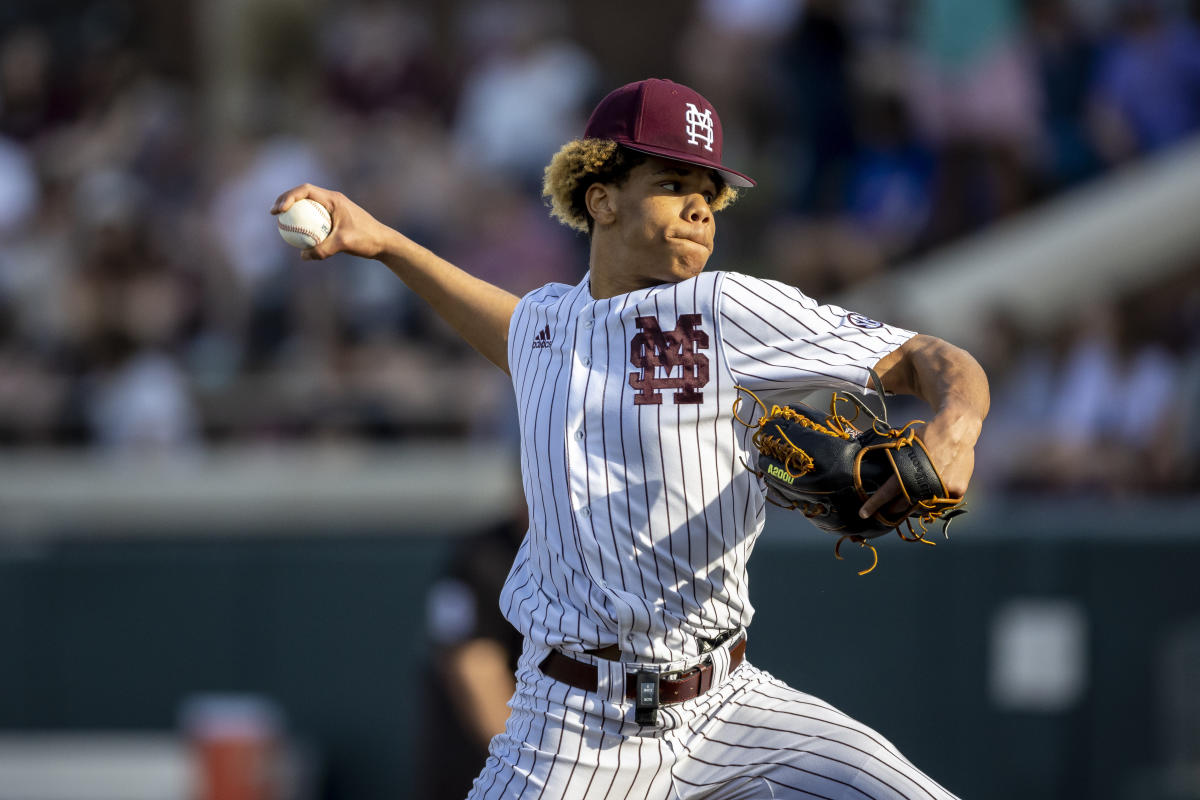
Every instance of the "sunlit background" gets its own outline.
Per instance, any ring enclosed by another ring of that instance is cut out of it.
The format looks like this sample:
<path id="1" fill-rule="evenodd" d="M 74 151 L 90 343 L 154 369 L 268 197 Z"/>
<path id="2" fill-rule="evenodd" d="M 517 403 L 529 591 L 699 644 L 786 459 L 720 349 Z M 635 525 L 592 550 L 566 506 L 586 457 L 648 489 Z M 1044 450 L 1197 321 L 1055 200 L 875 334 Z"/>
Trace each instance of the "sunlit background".
<path id="1" fill-rule="evenodd" d="M 539 193 L 542 168 L 608 89 L 648 76 L 690 84 L 719 109 L 729 163 L 760 181 L 719 218 L 715 267 L 783 280 L 818 298 L 967 346 L 987 368 L 994 395 L 966 515 L 936 548 L 884 540 L 877 571 L 859 579 L 865 551 L 833 561 L 832 540 L 792 514 L 773 514 L 752 564 L 751 660 L 878 728 L 924 769 L 965 798 L 1200 799 L 1200 113 L 1200 4 L 1194 0 L 612 0 L 597 3 L 442 0 L 41 0 L 0 6 L 0 800 L 338 800 L 441 796 L 433 785 L 469 786 L 477 751 L 446 723 L 456 705 L 436 692 L 440 654 L 474 610 L 453 602 L 465 542 L 520 513 L 516 490 L 515 409 L 510 386 L 381 265 L 348 257 L 305 263 L 278 236 L 268 210 L 277 194 L 305 180 L 343 191 L 381 219 L 468 270 L 519 294 L 552 280 L 576 283 L 586 269 L 587 241 L 553 222 Z M 891 412 L 904 419 L 924 410 L 901 400 Z"/>

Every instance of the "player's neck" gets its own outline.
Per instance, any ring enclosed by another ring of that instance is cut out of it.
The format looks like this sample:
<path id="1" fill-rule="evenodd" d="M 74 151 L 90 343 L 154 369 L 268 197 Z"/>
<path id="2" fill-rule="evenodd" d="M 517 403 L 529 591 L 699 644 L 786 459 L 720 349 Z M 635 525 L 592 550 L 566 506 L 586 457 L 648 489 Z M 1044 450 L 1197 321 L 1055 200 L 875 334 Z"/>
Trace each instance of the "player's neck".
<path id="1" fill-rule="evenodd" d="M 635 281 L 626 276 L 614 275 L 602 269 L 597 269 L 594 261 L 590 268 L 589 288 L 591 296 L 597 300 L 606 299 L 650 286 L 658 285 L 662 281 Z"/>
<path id="2" fill-rule="evenodd" d="M 676 274 L 668 265 L 658 263 L 644 263 L 644 255 L 639 259 L 638 254 L 609 246 L 598 246 L 594 237 L 589 258 L 590 282 L 590 293 L 594 300 L 604 299 L 655 286 L 677 282 L 688 276 Z"/>

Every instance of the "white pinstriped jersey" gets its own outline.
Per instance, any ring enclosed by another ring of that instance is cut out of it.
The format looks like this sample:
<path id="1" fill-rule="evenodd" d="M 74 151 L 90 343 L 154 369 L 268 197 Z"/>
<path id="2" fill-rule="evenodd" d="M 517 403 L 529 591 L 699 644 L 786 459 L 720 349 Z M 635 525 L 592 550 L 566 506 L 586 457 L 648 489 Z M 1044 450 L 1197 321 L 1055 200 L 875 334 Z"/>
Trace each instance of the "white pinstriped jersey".
<path id="1" fill-rule="evenodd" d="M 510 322 L 508 354 L 520 418 L 522 471 L 530 526 L 500 598 L 505 616 L 525 637 L 541 645 L 576 651 L 616 644 L 633 660 L 658 663 L 698 655 L 697 637 L 709 638 L 751 622 L 746 564 L 766 518 L 762 482 L 744 465 L 751 462 L 750 432 L 731 416 L 739 385 L 765 398 L 823 388 L 860 390 L 868 383 L 868 369 L 914 334 L 829 305 L 821 305 L 795 288 L 734 273 L 708 272 L 683 282 L 657 286 L 602 300 L 590 297 L 588 276 L 579 285 L 550 284 L 522 298 Z"/>

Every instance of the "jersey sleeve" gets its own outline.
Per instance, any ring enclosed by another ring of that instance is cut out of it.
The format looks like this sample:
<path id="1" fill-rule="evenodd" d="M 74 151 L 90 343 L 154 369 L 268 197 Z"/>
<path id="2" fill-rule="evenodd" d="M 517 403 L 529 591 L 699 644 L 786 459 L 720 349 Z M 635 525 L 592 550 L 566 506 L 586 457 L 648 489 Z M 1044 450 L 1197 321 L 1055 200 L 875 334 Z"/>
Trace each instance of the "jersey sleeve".
<path id="1" fill-rule="evenodd" d="M 870 386 L 869 371 L 881 359 L 913 337 L 915 332 L 885 324 L 834 305 L 821 304 L 790 285 L 729 272 L 722 283 L 717 312 L 725 356 L 729 368 L 738 385 L 757 391 L 808 391 L 823 388 L 859 391 Z"/>
<path id="2" fill-rule="evenodd" d="M 508 333 L 507 354 L 510 374 L 515 381 L 517 374 L 516 366 L 519 362 L 519 352 L 521 348 L 528 348 L 528 328 L 537 315 L 535 309 L 540 305 L 552 302 L 574 287 L 559 283 L 550 283 L 530 291 L 520 298 L 509 320 Z"/>

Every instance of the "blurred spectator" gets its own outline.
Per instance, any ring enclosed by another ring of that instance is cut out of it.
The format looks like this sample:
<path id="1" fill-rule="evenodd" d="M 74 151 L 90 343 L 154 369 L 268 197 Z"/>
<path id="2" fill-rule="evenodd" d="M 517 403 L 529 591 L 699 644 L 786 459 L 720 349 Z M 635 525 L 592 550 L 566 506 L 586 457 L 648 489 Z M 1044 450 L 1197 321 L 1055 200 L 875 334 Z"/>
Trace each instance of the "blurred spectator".
<path id="1" fill-rule="evenodd" d="M 918 4 L 915 16 L 913 100 L 917 123 L 931 140 L 951 144 L 962 141 L 985 143 L 1020 150 L 1033 140 L 1037 131 L 1036 114 L 1038 98 L 1030 65 L 1019 36 L 1019 10 L 1016 0 L 984 0 L 968 4 L 947 0 L 931 0 Z"/>
<path id="2" fill-rule="evenodd" d="M 1180 140 L 1200 127 L 1200 30 L 1193 20 L 1171 18 L 1164 9 L 1162 0 L 1125 0 L 1121 3 L 1114 34 L 1102 49 L 1094 83 L 1094 125 L 1100 152 L 1111 161 L 1118 162 L 1138 153 L 1153 152 Z"/>
<path id="3" fill-rule="evenodd" d="M 107 452 L 122 455 L 151 456 L 186 454 L 196 442 L 198 423 L 182 374 L 173 360 L 159 353 L 144 351 L 129 354 L 120 360 L 113 369 L 94 375 L 86 413 L 98 444 Z"/>
<path id="4" fill-rule="evenodd" d="M 883 265 L 880 252 L 869 239 L 859 234 L 847 218 L 837 217 L 814 220 L 798 217 L 780 217 L 772 222 L 764 237 L 764 255 L 771 266 L 769 277 L 798 287 L 814 298 L 826 298 L 848 286 L 877 274 Z"/>
<path id="5" fill-rule="evenodd" d="M 858 234 L 879 249 L 881 261 L 892 261 L 909 253 L 927 227 L 933 210 L 933 188 L 936 160 L 934 153 L 914 135 L 904 100 L 884 86 L 877 90 L 860 94 L 855 116 L 855 129 L 860 145 L 850 165 L 845 203 L 846 213 Z"/>
<path id="6" fill-rule="evenodd" d="M 1058 190 L 1091 176 L 1100 168 L 1098 157 L 1087 124 L 1088 104 L 1095 59 L 1095 49 L 1091 38 L 1068 0 L 1027 0 L 1027 36 L 1037 76 L 1041 98 L 1041 133 L 1035 161 L 1046 191 Z"/>
<path id="7" fill-rule="evenodd" d="M 1176 450 L 1181 428 L 1188 430 L 1193 412 L 1177 395 L 1183 385 L 1177 353 L 1184 352 L 1186 339 L 1169 343 L 1168 336 L 1179 329 L 1177 313 L 1164 301 L 1162 288 L 1148 292 L 1130 306 L 1098 305 L 1081 312 L 1080 317 L 1055 333 L 1052 346 L 1041 345 L 1010 316 L 1002 314 L 990 321 L 988 347 L 980 354 L 993 386 L 993 406 L 978 451 L 977 476 L 982 486 L 1028 491 L 1109 495 L 1171 489 L 1187 484 L 1186 467 Z"/>
<path id="8" fill-rule="evenodd" d="M 793 191 L 788 207 L 805 215 L 822 215 L 837 210 L 843 196 L 843 175 L 855 153 L 851 85 L 852 33 L 845 18 L 845 5 L 827 0 L 806 3 L 794 26 L 780 44 L 781 102 L 779 124 L 785 136 L 785 171 L 780 177 L 785 191 Z"/>
<path id="9" fill-rule="evenodd" d="M 1013 314 L 997 309 L 985 322 L 989 335 L 976 355 L 989 377 L 992 399 L 991 409 L 976 450 L 976 471 L 972 481 L 976 490 L 989 491 L 1008 488 L 1041 489 L 1040 456 L 1049 437 L 1053 435 L 1050 411 L 1055 402 L 1056 372 L 1064 344 L 1048 336 L 1034 336 Z"/>
<path id="10" fill-rule="evenodd" d="M 1121 315 L 1112 307 L 1098 307 L 1085 315 L 1061 373 L 1061 384 L 1056 388 L 1056 405 L 1051 407 L 1051 423 L 1058 451 L 1050 453 L 1050 461 L 1059 460 L 1060 474 L 1068 487 L 1111 492 L 1150 487 L 1168 478 L 1163 459 L 1173 391 L 1177 380 L 1177 363 L 1161 344 L 1145 339 L 1145 324 L 1153 321 L 1128 309 Z"/>
<path id="11" fill-rule="evenodd" d="M 1126 428 L 1140 444 L 1144 454 L 1137 466 L 1145 480 L 1138 488 L 1144 491 L 1193 491 L 1200 487 L 1200 370 L 1200 259 L 1192 269 L 1143 291 L 1127 305 L 1130 329 L 1137 338 L 1137 351 L 1125 412 Z"/>
<path id="12" fill-rule="evenodd" d="M 1200 487 L 1200 267 L 1193 269 L 1180 286 L 1172 287 L 1172 295 L 1178 299 L 1179 317 L 1182 322 L 1178 335 L 1181 348 L 1181 371 L 1179 391 L 1175 405 L 1175 417 L 1179 425 L 1178 435 L 1172 438 L 1173 461 L 1179 465 L 1181 483 L 1186 487 Z"/>
<path id="13" fill-rule="evenodd" d="M 41 191 L 33 160 L 27 150 L 16 142 L 0 137 L 0 242 L 6 239 L 34 216 L 39 204 Z"/>
<path id="14" fill-rule="evenodd" d="M 13 306 L 0 301 L 0 444 L 39 444 L 48 442 L 62 429 L 69 399 L 69 383 L 65 376 L 53 368 L 54 364 L 17 332 L 16 312 Z"/>
<path id="15" fill-rule="evenodd" d="M 377 0 L 358 0 L 336 5 L 336 13 L 329 13 L 320 32 L 328 99 L 333 105 L 367 115 L 381 111 L 436 112 L 446 119 L 451 89 L 444 59 L 439 56 L 431 21 L 415 10 L 399 4 Z"/>
<path id="16" fill-rule="evenodd" d="M 53 45 L 45 30 L 25 24 L 0 35 L 0 133 L 27 142 L 52 127 L 65 121 L 74 109 L 71 100 L 65 96 L 64 87 L 56 82 Z"/>
<path id="17" fill-rule="evenodd" d="M 940 151 L 934 213 L 927 237 L 936 245 L 971 232 L 1022 207 L 1028 200 L 1027 164 L 1038 136 L 1038 95 L 1033 66 L 1020 38 L 1016 0 L 986 0 L 964 4 L 953 0 L 929 0 L 918 5 L 911 100 L 918 128 Z"/>
<path id="18" fill-rule="evenodd" d="M 151 200 L 142 183 L 128 174 L 113 170 L 93 173 L 77 185 L 74 200 L 84 258 L 66 284 L 70 341 L 84 390 L 83 415 L 93 439 L 105 449 L 114 452 L 183 452 L 193 444 L 200 428 L 183 373 L 174 357 L 190 304 L 184 287 L 165 253 L 155 244 L 144 221 Z"/>
<path id="19" fill-rule="evenodd" d="M 450 260 L 473 274 L 518 295 L 522 295 L 549 282 L 577 283 L 587 268 L 586 242 L 567 231 L 548 216 L 545 209 L 534 198 L 518 189 L 493 179 L 476 180 L 473 193 L 466 198 L 456 213 L 463 227 L 471 226 L 473 236 L 456 240 L 447 248 Z"/>
<path id="20" fill-rule="evenodd" d="M 562 10 L 554 3 L 528 1 L 500 4 L 486 2 L 467 4 L 465 26 L 469 34 L 487 30 L 493 38 L 482 46 L 486 55 L 464 79 L 453 132 L 459 156 L 468 164 L 518 180 L 526 190 L 540 189 L 542 172 L 558 148 L 581 132 L 586 120 L 586 105 L 596 87 L 596 68 L 586 51 L 560 34 Z"/>
<path id="21" fill-rule="evenodd" d="M 1193 342 L 1182 367 L 1179 388 L 1179 395 L 1176 401 L 1176 417 L 1180 426 L 1177 436 L 1173 438 L 1171 444 L 1172 462 L 1179 470 L 1175 483 L 1185 489 L 1200 486 L 1200 343 Z"/>

